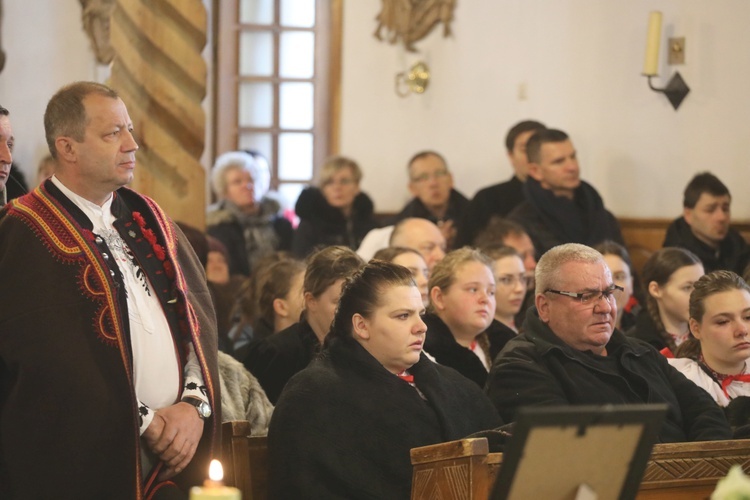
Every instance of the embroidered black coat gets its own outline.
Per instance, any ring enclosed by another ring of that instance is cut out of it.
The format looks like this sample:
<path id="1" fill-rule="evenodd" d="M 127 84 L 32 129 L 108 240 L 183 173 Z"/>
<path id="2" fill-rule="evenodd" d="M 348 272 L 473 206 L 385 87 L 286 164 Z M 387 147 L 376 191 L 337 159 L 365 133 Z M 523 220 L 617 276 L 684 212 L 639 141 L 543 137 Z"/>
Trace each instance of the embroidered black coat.
<path id="1" fill-rule="evenodd" d="M 290 380 L 274 411 L 269 430 L 271 497 L 277 499 L 409 499 L 412 470 L 409 453 L 412 448 L 461 438 L 478 431 L 498 427 L 501 422 L 491 403 L 477 386 L 452 369 L 435 364 L 424 356 L 410 370 L 416 385 L 428 401 L 423 400 L 412 386 L 389 372 L 352 338 L 338 338 L 332 340 L 321 356 Z"/>
<path id="2" fill-rule="evenodd" d="M 139 417 L 134 386 L 127 305 L 121 275 L 108 265 L 106 243 L 96 242 L 89 219 L 49 181 L 33 192 L 8 204 L 0 214 L 0 381 L 0 498 L 71 498 L 145 499 L 146 482 L 141 478 Z M 115 192 L 111 211 L 119 218 L 114 225 L 138 259 L 165 311 L 183 367 L 186 341 L 194 343 L 214 415 L 206 421 L 202 440 L 189 468 L 174 479 L 184 487 L 204 479 L 214 443 L 218 444 L 220 414 L 215 317 L 203 270 L 186 238 L 153 202 L 124 187 Z M 162 250 L 150 244 L 133 214 L 138 213 Z"/>

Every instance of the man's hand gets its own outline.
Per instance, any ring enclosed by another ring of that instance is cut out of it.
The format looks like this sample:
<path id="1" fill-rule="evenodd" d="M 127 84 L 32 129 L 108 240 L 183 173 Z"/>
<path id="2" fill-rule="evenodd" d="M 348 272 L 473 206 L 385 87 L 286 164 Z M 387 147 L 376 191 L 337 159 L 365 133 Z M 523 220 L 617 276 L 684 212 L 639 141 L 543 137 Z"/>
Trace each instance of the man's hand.
<path id="1" fill-rule="evenodd" d="M 438 226 L 442 234 L 446 241 L 448 248 L 451 248 L 454 239 L 456 235 L 457 231 L 452 220 L 447 220 L 445 221 L 438 221 Z"/>
<path id="2" fill-rule="evenodd" d="M 165 480 L 181 472 L 189 463 L 194 455 L 203 431 L 204 422 L 199 416 L 194 406 L 181 402 L 168 407 L 157 410 L 151 423 L 142 436 L 149 447 L 165 464 L 167 468 L 160 474 L 160 479 Z"/>

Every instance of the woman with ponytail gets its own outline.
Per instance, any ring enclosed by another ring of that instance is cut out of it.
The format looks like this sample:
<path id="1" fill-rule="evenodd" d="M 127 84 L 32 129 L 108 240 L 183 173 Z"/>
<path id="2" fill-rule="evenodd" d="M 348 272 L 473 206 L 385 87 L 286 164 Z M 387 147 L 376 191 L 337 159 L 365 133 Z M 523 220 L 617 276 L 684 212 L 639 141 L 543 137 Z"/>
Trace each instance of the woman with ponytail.
<path id="1" fill-rule="evenodd" d="M 675 350 L 688 336 L 688 304 L 693 285 L 705 272 L 700 260 L 690 251 L 675 247 L 666 247 L 655 252 L 645 263 L 642 272 L 642 281 L 646 290 L 646 308 L 637 316 L 635 326 L 628 331 L 627 335 L 646 341 L 668 357 L 672 357 Z"/>

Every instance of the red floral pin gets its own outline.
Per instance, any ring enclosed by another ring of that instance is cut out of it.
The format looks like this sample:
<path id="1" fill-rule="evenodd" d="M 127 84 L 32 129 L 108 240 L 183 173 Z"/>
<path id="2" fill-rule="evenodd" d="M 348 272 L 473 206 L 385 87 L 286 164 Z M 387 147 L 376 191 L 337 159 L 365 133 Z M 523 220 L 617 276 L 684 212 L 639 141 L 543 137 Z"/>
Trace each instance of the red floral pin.
<path id="1" fill-rule="evenodd" d="M 147 228 L 145 220 L 139 212 L 133 212 L 132 214 L 133 218 L 139 226 L 144 237 L 152 247 L 154 254 L 163 264 L 166 274 L 170 279 L 174 277 L 174 270 L 170 262 L 166 258 L 166 252 L 163 246 L 158 243 L 155 233 L 151 229 Z"/>

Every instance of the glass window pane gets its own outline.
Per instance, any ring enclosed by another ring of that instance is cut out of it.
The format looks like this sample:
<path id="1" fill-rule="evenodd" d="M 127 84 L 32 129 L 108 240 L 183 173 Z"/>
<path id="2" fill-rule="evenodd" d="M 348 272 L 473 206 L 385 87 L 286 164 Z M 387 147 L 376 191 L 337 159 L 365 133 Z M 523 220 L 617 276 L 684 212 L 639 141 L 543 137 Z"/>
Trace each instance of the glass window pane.
<path id="1" fill-rule="evenodd" d="M 272 126 L 273 111 L 273 95 L 272 84 L 268 83 L 241 83 L 239 91 L 239 126 L 244 127 L 268 127 Z"/>
<path id="2" fill-rule="evenodd" d="M 239 141 L 239 149 L 244 150 L 255 150 L 259 152 L 268 159 L 270 165 L 273 163 L 272 152 L 272 135 L 269 133 L 245 132 L 240 134 Z"/>
<path id="3" fill-rule="evenodd" d="M 281 22 L 282 26 L 301 27 L 309 28 L 314 26 L 315 22 L 315 0 L 281 0 Z"/>
<path id="4" fill-rule="evenodd" d="M 239 58 L 240 64 L 240 75 L 263 76 L 271 76 L 273 72 L 273 36 L 271 32 L 261 31 L 251 32 L 247 31 L 243 31 L 240 36 Z"/>
<path id="5" fill-rule="evenodd" d="M 240 23 L 263 24 L 273 24 L 273 16 L 274 0 L 240 0 Z"/>
<path id="6" fill-rule="evenodd" d="M 312 78 L 314 73 L 314 34 L 310 32 L 282 32 L 280 38 L 280 74 L 282 77 L 295 78 Z"/>
<path id="7" fill-rule="evenodd" d="M 309 129 L 313 127 L 313 104 L 314 100 L 313 91 L 313 84 L 309 83 L 286 83 L 280 85 L 280 127 L 288 129 Z"/>
<path id="8" fill-rule="evenodd" d="M 279 151 L 278 174 L 280 180 L 290 179 L 291 180 L 304 180 L 312 178 L 313 167 L 312 163 L 313 153 L 313 137 L 311 133 L 282 133 L 279 137 Z"/>

